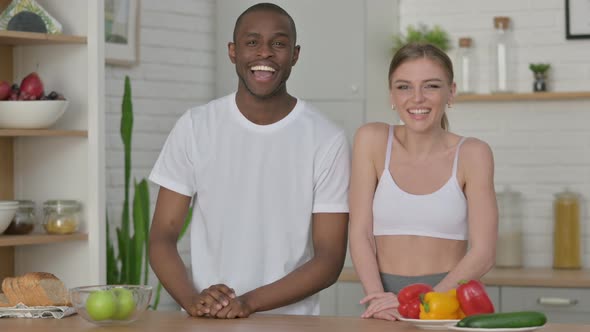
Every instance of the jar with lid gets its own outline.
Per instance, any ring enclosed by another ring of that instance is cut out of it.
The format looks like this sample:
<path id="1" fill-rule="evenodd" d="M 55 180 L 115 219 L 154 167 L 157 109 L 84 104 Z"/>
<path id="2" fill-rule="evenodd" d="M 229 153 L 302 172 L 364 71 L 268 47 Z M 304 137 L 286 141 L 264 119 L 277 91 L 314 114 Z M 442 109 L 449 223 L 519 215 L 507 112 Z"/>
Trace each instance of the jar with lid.
<path id="1" fill-rule="evenodd" d="M 18 200 L 18 207 L 15 215 L 13 219 L 4 233 L 10 235 L 23 235 L 31 233 L 33 231 L 36 224 L 35 203 L 30 200 Z"/>
<path id="2" fill-rule="evenodd" d="M 457 52 L 456 67 L 457 93 L 474 93 L 475 89 L 474 85 L 475 81 L 475 74 L 474 70 L 476 66 L 474 54 L 472 47 L 472 39 L 468 37 L 463 37 L 459 39 L 459 48 Z"/>
<path id="3" fill-rule="evenodd" d="M 503 192 L 498 193 L 497 197 L 499 216 L 498 239 L 496 247 L 496 267 L 521 267 L 523 262 L 523 257 L 522 253 L 523 249 L 522 220 L 522 203 L 521 194 L 506 187 Z"/>
<path id="4" fill-rule="evenodd" d="M 513 91 L 512 85 L 515 79 L 511 76 L 514 74 L 514 55 L 515 47 L 512 35 L 509 29 L 510 21 L 510 17 L 497 16 L 499 17 L 494 17 L 494 34 L 491 45 L 491 57 L 492 61 L 491 66 L 492 70 L 491 77 L 491 91 L 495 93 L 505 93 Z"/>
<path id="5" fill-rule="evenodd" d="M 70 234 L 75 232 L 79 229 L 81 205 L 78 201 L 72 200 L 50 200 L 45 202 L 43 206 L 44 216 L 43 224 L 47 233 L 52 234 Z"/>
<path id="6" fill-rule="evenodd" d="M 566 189 L 565 191 L 555 195 L 554 208 L 554 248 L 553 267 L 563 269 L 577 269 L 581 268 L 580 223 L 579 198 L 577 194 Z"/>

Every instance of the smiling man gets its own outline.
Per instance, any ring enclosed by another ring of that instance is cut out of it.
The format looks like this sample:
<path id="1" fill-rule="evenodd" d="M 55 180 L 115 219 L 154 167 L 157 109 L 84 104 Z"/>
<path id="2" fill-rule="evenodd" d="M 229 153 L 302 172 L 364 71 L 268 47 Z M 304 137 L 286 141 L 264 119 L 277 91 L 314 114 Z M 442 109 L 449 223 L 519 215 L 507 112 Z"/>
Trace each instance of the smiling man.
<path id="1" fill-rule="evenodd" d="M 319 297 L 317 293 L 335 282 L 343 266 L 346 250 L 348 219 L 347 193 L 350 169 L 350 152 L 344 131 L 333 124 L 304 101 L 288 94 L 286 84 L 292 68 L 298 60 L 300 49 L 296 44 L 295 24 L 289 14 L 276 4 L 260 3 L 249 8 L 237 18 L 233 39 L 228 45 L 228 54 L 239 78 L 237 92 L 188 111 L 179 119 L 169 136 L 150 176 L 160 187 L 150 234 L 150 261 L 153 269 L 169 293 L 190 315 L 223 318 L 247 317 L 252 313 L 261 311 L 286 314 L 319 314 Z M 175 245 L 192 199 L 193 205 L 191 228 L 191 248 L 192 282 L 186 272 Z"/>

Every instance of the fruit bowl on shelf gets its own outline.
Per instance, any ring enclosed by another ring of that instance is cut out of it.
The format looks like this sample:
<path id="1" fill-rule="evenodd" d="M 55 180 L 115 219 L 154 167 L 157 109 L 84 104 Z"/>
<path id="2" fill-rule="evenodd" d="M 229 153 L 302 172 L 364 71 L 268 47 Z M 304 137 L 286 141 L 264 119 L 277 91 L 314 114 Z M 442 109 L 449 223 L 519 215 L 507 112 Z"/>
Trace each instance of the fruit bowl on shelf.
<path id="1" fill-rule="evenodd" d="M 68 105 L 68 100 L 36 100 L 20 101 L 0 101 L 0 129 L 40 129 L 49 127 L 55 123 L 64 113 Z"/>
<path id="2" fill-rule="evenodd" d="M 14 217 L 18 208 L 18 201 L 10 201 L 0 200 L 0 235 L 7 229 Z"/>
<path id="3" fill-rule="evenodd" d="M 130 323 L 137 320 L 146 309 L 151 300 L 152 290 L 152 286 L 140 285 L 98 285 L 96 286 L 87 286 L 74 288 L 70 290 L 70 296 L 72 304 L 78 314 L 86 320 L 97 325 L 120 325 Z"/>

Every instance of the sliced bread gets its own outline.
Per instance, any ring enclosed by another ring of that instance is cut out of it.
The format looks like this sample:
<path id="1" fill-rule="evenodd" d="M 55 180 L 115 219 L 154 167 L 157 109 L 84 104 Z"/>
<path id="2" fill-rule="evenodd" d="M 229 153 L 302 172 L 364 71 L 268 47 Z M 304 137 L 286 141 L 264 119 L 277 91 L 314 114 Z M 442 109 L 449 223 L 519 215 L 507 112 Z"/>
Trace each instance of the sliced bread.
<path id="1" fill-rule="evenodd" d="M 5 295 L 6 294 L 0 293 L 0 307 L 10 307 L 11 305 L 8 299 Z"/>
<path id="2" fill-rule="evenodd" d="M 28 306 L 71 306 L 71 302 L 69 298 L 69 292 L 61 280 L 51 273 L 41 272 L 30 272 L 22 276 L 11 278 L 7 276 L 2 283 L 2 289 L 9 305 L 14 306 L 20 302 Z"/>

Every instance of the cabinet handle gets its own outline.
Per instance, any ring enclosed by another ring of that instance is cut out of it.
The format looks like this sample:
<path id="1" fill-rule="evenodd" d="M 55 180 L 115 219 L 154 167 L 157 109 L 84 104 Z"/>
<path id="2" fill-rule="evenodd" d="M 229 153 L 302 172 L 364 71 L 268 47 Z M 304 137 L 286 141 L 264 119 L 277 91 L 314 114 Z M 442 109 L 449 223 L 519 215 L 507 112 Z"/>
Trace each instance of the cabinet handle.
<path id="1" fill-rule="evenodd" d="M 542 305 L 555 306 L 572 306 L 578 304 L 578 300 L 576 299 L 561 298 L 555 297 L 541 297 L 537 299 L 538 304 Z"/>

